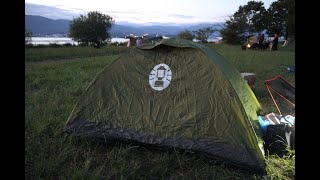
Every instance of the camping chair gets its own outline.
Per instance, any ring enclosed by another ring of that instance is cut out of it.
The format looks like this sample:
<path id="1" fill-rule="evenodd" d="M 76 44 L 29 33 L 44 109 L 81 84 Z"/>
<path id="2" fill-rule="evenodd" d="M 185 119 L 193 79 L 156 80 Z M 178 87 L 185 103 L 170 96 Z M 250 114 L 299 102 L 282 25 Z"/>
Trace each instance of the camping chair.
<path id="1" fill-rule="evenodd" d="M 295 109 L 295 87 L 292 85 L 281 76 L 275 76 L 277 77 L 264 81 L 272 99 L 279 113 L 278 117 L 273 113 L 267 114 L 266 118 L 270 120 L 270 126 L 265 127 L 261 126 L 265 129 L 265 134 L 264 138 L 265 144 L 265 148 L 267 148 L 269 152 L 274 153 L 280 155 L 286 152 L 286 146 L 288 145 L 291 149 L 295 149 L 295 127 L 294 123 Z M 259 119 L 260 124 L 266 122 Z M 288 123 L 290 119 L 293 120 L 292 123 Z M 278 122 L 274 121 L 279 117 Z M 281 118 L 284 122 L 280 121 Z"/>
<path id="2" fill-rule="evenodd" d="M 280 115 L 293 115 L 294 117 L 295 111 L 295 87 L 289 83 L 281 76 L 277 76 L 277 77 L 267 80 L 264 81 L 272 99 Z"/>

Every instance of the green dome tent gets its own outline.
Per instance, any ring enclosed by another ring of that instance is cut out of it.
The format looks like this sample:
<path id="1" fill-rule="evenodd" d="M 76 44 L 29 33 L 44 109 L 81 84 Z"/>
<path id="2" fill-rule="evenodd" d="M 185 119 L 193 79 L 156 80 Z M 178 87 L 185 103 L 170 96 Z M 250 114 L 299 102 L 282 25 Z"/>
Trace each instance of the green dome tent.
<path id="1" fill-rule="evenodd" d="M 175 38 L 162 40 L 156 44 L 137 47 L 119 57 L 101 71 L 85 91 L 79 100 L 68 119 L 63 131 L 69 133 L 74 133 L 80 136 L 109 139 L 131 140 L 143 143 L 177 148 L 203 152 L 226 162 L 240 166 L 251 171 L 263 174 L 265 173 L 265 160 L 258 121 L 257 112 L 261 109 L 260 105 L 252 91 L 239 72 L 232 67 L 223 57 L 210 48 L 190 41 Z"/>

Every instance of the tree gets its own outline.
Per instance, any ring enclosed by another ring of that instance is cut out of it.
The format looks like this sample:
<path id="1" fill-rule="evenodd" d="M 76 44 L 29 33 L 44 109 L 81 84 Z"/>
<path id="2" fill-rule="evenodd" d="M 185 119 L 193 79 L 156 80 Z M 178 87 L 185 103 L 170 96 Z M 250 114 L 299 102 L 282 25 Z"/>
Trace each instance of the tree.
<path id="1" fill-rule="evenodd" d="M 25 45 L 29 44 L 30 43 L 31 43 L 32 32 L 25 30 Z"/>
<path id="2" fill-rule="evenodd" d="M 108 15 L 105 15 L 96 11 L 88 12 L 87 16 L 82 15 L 78 16 L 80 17 L 74 18 L 70 24 L 69 37 L 70 37 L 75 41 L 76 41 L 80 44 L 88 45 L 92 45 L 96 48 L 100 48 L 110 37 L 109 31 L 114 23 L 114 21 L 112 17 Z"/>
<path id="3" fill-rule="evenodd" d="M 294 29 L 295 23 L 295 1 L 293 0 L 279 0 L 274 2 L 273 2 L 268 9 L 269 15 L 268 17 L 270 22 L 267 28 L 268 35 L 269 34 L 275 34 L 284 35 L 287 40 L 288 36 L 294 37 L 295 35 L 295 27 Z"/>
<path id="4" fill-rule="evenodd" d="M 287 29 L 286 36 L 286 40 L 289 37 L 293 38 L 294 40 L 295 36 L 295 0 L 288 0 L 288 5 L 287 3 L 288 10 Z"/>
<path id="5" fill-rule="evenodd" d="M 260 1 L 249 1 L 246 5 L 242 7 L 240 6 L 238 11 L 236 12 L 234 16 L 241 16 L 245 19 L 248 26 L 248 33 L 250 34 L 260 32 L 266 28 L 268 21 L 267 16 L 267 12 L 264 6 L 264 3 Z"/>
<path id="6" fill-rule="evenodd" d="M 230 17 L 230 20 L 227 20 L 225 24 L 225 28 L 223 28 L 220 32 L 225 43 L 230 44 L 238 44 L 246 40 L 247 36 L 247 32 L 248 26 L 246 23 L 246 19 L 237 17 Z"/>
<path id="7" fill-rule="evenodd" d="M 223 38 L 226 43 L 230 43 L 233 44 L 238 43 L 242 41 L 248 36 L 255 33 L 259 33 L 263 30 L 266 29 L 268 22 L 268 13 L 264 7 L 264 6 L 263 2 L 250 1 L 244 6 L 240 6 L 238 10 L 230 18 L 230 20 L 227 20 L 225 24 L 225 28 L 221 30 L 221 33 Z"/>
<path id="8" fill-rule="evenodd" d="M 194 35 L 195 33 L 195 38 L 201 41 L 201 43 L 206 43 L 208 38 L 209 38 L 209 37 L 215 30 L 211 27 L 204 27 L 206 28 L 198 29 L 198 31 L 193 31 Z"/>
<path id="9" fill-rule="evenodd" d="M 193 33 L 187 30 L 184 31 L 180 32 L 179 32 L 177 36 L 180 38 L 188 40 L 191 40 L 192 41 L 194 37 L 194 35 L 192 34 Z"/>

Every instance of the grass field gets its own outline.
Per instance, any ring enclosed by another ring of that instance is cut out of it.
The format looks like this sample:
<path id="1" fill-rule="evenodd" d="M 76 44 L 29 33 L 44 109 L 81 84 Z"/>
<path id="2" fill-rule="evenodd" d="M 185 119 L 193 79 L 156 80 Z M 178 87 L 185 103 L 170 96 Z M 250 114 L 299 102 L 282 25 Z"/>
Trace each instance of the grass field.
<path id="1" fill-rule="evenodd" d="M 115 59 L 123 52 L 128 51 L 128 47 L 104 47 L 100 49 L 96 49 L 85 47 L 50 47 L 46 48 L 29 48 L 25 50 L 25 179 L 32 179 L 166 179 L 263 179 L 263 177 L 238 170 L 215 162 L 202 155 L 190 152 L 166 149 L 163 150 L 141 146 L 135 144 L 115 142 L 104 144 L 88 139 L 69 136 L 61 133 L 63 127 L 77 100 L 99 71 Z M 272 112 L 277 112 L 264 84 L 263 80 L 268 79 L 281 75 L 291 83 L 295 85 L 295 74 L 287 72 L 278 66 L 281 64 L 290 66 L 295 64 L 295 54 L 294 49 L 280 46 L 278 51 L 265 51 L 241 50 L 240 46 L 222 45 L 209 45 L 229 60 L 240 72 L 252 72 L 257 74 L 256 88 L 254 92 L 262 106 L 262 111 L 267 113 Z M 295 179 L 295 158 L 290 156 L 295 153 L 293 151 L 281 158 L 275 155 L 266 156 L 268 174 L 266 179 Z"/>

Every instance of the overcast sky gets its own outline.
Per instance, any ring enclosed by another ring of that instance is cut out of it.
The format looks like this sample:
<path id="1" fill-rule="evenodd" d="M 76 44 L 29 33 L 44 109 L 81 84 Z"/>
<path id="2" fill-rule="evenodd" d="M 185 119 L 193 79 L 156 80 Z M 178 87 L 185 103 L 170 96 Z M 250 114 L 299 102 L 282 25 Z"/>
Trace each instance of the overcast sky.
<path id="1" fill-rule="evenodd" d="M 249 0 L 161 0 L 157 1 L 153 0 L 25 0 L 26 5 L 25 7 L 27 15 L 39 15 L 55 19 L 71 19 L 81 14 L 85 14 L 90 11 L 98 11 L 108 15 L 114 18 L 116 22 L 125 22 L 146 24 L 151 23 L 172 23 L 177 24 L 211 22 L 223 22 L 228 19 L 228 17 L 237 11 L 240 5 L 246 5 Z M 266 9 L 269 8 L 270 4 L 276 0 L 262 0 Z"/>

